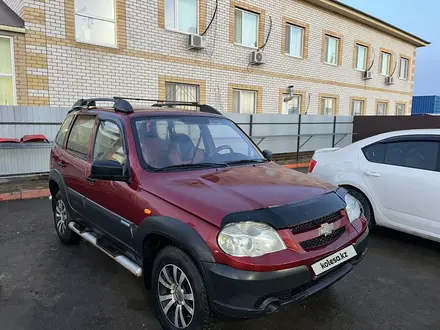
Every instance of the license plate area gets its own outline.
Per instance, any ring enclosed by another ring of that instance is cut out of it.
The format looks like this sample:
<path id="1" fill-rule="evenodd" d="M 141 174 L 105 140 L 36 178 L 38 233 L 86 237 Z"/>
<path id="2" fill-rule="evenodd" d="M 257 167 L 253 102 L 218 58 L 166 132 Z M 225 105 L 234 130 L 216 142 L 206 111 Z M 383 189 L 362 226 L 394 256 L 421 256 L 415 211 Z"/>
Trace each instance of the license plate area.
<path id="1" fill-rule="evenodd" d="M 353 245 L 351 245 L 333 254 L 326 257 L 315 263 L 311 266 L 315 274 L 316 275 L 320 275 L 351 259 L 357 255 L 357 253 Z"/>

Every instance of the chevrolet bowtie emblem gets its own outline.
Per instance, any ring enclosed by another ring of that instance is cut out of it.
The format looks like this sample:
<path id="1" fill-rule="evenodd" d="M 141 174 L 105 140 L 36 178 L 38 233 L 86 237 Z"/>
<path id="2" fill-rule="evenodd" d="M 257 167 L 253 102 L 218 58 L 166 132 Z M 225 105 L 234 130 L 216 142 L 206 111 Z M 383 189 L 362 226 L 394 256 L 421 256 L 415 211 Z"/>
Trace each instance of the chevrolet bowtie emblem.
<path id="1" fill-rule="evenodd" d="M 334 229 L 333 224 L 325 223 L 321 225 L 319 229 L 319 233 L 320 237 L 322 235 L 326 236 L 331 235 Z"/>

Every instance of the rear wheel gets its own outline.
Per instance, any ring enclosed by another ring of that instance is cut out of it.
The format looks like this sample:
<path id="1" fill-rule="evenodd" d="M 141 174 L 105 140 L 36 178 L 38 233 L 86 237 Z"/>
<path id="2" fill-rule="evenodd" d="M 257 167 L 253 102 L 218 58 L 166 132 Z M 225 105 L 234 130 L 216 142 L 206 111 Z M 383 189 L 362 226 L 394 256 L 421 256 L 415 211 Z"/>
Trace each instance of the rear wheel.
<path id="1" fill-rule="evenodd" d="M 163 328 L 167 330 L 185 329 L 192 330 L 206 330 L 215 328 L 215 319 L 210 309 L 206 289 L 201 275 L 193 261 L 185 252 L 178 248 L 173 246 L 169 246 L 160 251 L 154 262 L 152 277 L 152 291 L 154 295 L 154 306 L 159 320 Z"/>
<path id="2" fill-rule="evenodd" d="M 357 199 L 359 203 L 360 203 L 362 208 L 362 212 L 367 220 L 369 228 L 371 229 L 376 225 L 372 208 L 370 203 L 367 197 L 362 193 L 357 190 L 350 188 L 346 188 L 350 195 Z"/>
<path id="3" fill-rule="evenodd" d="M 57 234 L 61 242 L 67 245 L 77 244 L 82 238 L 72 231 L 68 226 L 69 222 L 70 222 L 70 218 L 67 207 L 67 203 L 64 197 L 60 191 L 58 191 L 53 201 L 54 221 Z"/>

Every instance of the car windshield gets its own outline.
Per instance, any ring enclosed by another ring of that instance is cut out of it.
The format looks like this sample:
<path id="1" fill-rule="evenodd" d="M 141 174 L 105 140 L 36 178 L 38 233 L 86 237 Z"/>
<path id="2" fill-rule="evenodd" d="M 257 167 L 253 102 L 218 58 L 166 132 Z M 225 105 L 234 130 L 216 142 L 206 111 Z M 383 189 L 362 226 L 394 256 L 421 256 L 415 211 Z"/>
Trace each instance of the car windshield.
<path id="1" fill-rule="evenodd" d="M 153 117 L 136 119 L 134 126 L 139 157 L 145 165 L 156 170 L 189 169 L 197 169 L 211 167 L 229 166 L 235 164 L 265 162 L 264 158 L 260 152 L 249 140 L 247 136 L 226 118 L 219 118 L 196 116 L 178 116 L 174 117 Z"/>

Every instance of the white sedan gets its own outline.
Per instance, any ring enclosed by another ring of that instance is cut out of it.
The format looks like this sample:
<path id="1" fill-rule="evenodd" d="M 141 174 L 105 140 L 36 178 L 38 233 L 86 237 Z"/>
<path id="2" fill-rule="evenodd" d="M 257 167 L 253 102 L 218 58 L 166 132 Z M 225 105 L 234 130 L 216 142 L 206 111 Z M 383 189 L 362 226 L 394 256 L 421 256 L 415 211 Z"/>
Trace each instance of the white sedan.
<path id="1" fill-rule="evenodd" d="M 319 149 L 315 152 L 309 168 L 309 175 L 346 188 L 360 203 L 370 226 L 378 225 L 388 227 L 429 239 L 440 241 L 440 129 L 412 130 L 391 132 L 378 135 L 357 142 L 342 148 Z"/>

